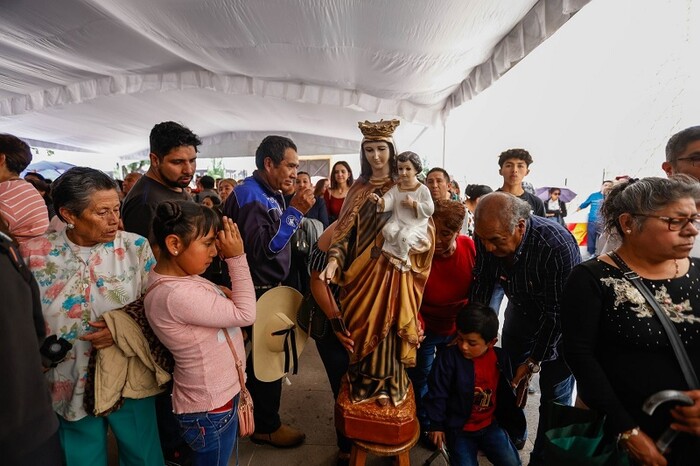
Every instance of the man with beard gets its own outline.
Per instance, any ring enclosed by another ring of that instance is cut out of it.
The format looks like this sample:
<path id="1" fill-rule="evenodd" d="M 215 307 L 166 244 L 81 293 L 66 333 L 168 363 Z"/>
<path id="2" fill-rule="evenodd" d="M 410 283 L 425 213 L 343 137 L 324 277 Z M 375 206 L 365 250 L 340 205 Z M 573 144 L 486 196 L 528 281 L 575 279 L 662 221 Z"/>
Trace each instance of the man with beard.
<path id="1" fill-rule="evenodd" d="M 152 220 L 157 206 L 161 201 L 182 199 L 189 200 L 189 196 L 184 189 L 191 181 L 196 170 L 197 147 L 202 141 L 189 129 L 175 122 L 169 121 L 160 123 L 154 126 L 150 134 L 150 167 L 145 176 L 141 177 L 131 189 L 124 200 L 122 211 L 123 224 L 126 231 L 136 233 L 149 239 Z M 154 252 L 157 258 L 157 252 L 154 248 Z"/>
<path id="2" fill-rule="evenodd" d="M 164 200 L 191 199 L 184 188 L 191 182 L 196 169 L 197 147 L 202 142 L 191 130 L 175 122 L 169 121 L 156 124 L 150 132 L 150 156 L 151 165 L 145 176 L 141 177 L 131 189 L 123 202 L 122 211 L 123 226 L 126 231 L 136 233 L 150 239 L 151 226 L 157 205 Z M 191 448 L 181 439 L 178 422 L 173 413 L 171 398 L 172 386 L 168 390 L 156 396 L 156 413 L 163 454 L 168 465 L 190 465 Z M 154 241 L 150 242 L 156 259 L 158 256 L 158 248 Z"/>

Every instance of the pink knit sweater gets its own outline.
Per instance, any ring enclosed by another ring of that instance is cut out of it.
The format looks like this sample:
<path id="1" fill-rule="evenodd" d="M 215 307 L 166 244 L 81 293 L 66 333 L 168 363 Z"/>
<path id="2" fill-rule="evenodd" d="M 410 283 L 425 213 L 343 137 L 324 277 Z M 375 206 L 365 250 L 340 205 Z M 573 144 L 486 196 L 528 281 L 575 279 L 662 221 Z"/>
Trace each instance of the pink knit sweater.
<path id="1" fill-rule="evenodd" d="M 254 323 L 256 314 L 255 293 L 245 254 L 234 258 L 226 259 L 232 284 L 233 300 L 226 298 L 214 284 L 198 276 L 175 277 L 162 275 L 151 270 L 148 280 L 148 286 L 160 279 L 167 280 L 152 290 L 145 298 L 145 309 L 147 318 L 157 337 L 173 354 L 175 362 L 173 396 L 172 400 L 175 414 L 211 411 L 226 404 L 240 391 L 240 382 L 233 358 L 222 329 L 227 327 L 239 357 L 245 366 L 245 350 L 240 328 Z"/>

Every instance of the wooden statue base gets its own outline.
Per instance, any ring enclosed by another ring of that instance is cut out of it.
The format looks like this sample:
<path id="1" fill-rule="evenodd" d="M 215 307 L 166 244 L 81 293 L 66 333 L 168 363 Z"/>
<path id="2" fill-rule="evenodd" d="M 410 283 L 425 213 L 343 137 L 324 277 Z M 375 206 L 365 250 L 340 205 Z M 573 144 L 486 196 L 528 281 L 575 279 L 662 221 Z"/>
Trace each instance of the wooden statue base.
<path id="1" fill-rule="evenodd" d="M 335 407 L 335 418 L 336 428 L 342 432 L 348 439 L 361 440 L 384 445 L 400 445 L 411 441 L 416 431 L 416 407 L 413 389 L 410 384 L 405 401 L 398 406 L 394 406 L 390 401 L 386 406 L 377 405 L 376 400 L 371 400 L 355 403 L 350 400 L 348 382 L 344 379 Z"/>

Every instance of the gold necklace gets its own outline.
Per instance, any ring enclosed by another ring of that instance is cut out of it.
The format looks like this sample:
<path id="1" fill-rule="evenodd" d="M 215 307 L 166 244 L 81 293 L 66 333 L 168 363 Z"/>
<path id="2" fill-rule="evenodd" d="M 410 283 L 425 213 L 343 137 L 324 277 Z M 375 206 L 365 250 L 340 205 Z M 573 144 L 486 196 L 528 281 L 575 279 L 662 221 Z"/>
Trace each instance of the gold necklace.
<path id="1" fill-rule="evenodd" d="M 677 278 L 679 274 L 679 265 L 677 260 L 675 259 L 674 258 L 675 272 L 673 278 Z"/>

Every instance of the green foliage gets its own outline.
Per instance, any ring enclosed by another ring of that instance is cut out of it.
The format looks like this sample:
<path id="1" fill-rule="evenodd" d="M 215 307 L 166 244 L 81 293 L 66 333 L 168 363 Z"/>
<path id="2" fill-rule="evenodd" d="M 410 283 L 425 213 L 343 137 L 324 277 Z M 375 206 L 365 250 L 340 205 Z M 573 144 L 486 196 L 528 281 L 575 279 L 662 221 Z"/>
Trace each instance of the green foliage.
<path id="1" fill-rule="evenodd" d="M 121 166 L 122 172 L 122 179 L 127 175 L 132 172 L 137 171 L 143 171 L 143 169 L 147 169 L 150 165 L 150 161 L 151 160 L 147 159 L 142 160 L 123 165 Z"/>
<path id="2" fill-rule="evenodd" d="M 221 179 L 225 177 L 225 171 L 223 159 L 219 158 L 214 158 L 210 167 L 207 171 L 207 175 L 211 176 L 216 179 L 217 178 Z"/>
<path id="3" fill-rule="evenodd" d="M 423 168 L 420 174 L 417 175 L 418 179 L 423 181 L 423 183 L 426 179 L 428 173 L 431 168 L 428 164 L 428 159 L 424 156 L 422 159 L 422 164 Z"/>

